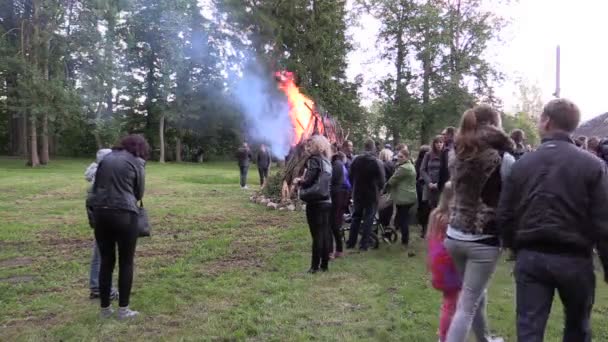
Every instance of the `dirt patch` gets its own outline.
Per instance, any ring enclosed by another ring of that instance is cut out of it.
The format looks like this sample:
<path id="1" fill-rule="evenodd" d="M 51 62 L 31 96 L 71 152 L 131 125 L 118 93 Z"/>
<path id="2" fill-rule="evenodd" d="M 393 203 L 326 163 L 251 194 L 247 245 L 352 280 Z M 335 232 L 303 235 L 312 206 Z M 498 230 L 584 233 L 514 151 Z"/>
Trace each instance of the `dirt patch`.
<path id="1" fill-rule="evenodd" d="M 32 315 L 22 318 L 17 318 L 8 320 L 3 326 L 6 327 L 10 327 L 33 326 L 51 326 L 54 322 L 58 321 L 56 314 L 50 313 L 37 316 Z"/>
<path id="2" fill-rule="evenodd" d="M 202 267 L 202 274 L 206 275 L 215 276 L 228 271 L 249 269 L 256 268 L 262 268 L 264 264 L 259 253 L 259 249 L 252 245 L 236 242 L 231 245 L 231 252 L 227 255 L 220 259 L 205 263 Z"/>
<path id="3" fill-rule="evenodd" d="M 16 284 L 25 283 L 33 281 L 36 277 L 32 275 L 21 275 L 17 276 L 13 276 L 4 278 L 0 278 L 0 282 L 4 282 L 12 284 Z"/>
<path id="4" fill-rule="evenodd" d="M 0 268 L 7 267 L 16 267 L 32 265 L 33 261 L 31 258 L 25 257 L 18 257 L 16 258 L 7 259 L 3 260 L 0 260 Z"/>

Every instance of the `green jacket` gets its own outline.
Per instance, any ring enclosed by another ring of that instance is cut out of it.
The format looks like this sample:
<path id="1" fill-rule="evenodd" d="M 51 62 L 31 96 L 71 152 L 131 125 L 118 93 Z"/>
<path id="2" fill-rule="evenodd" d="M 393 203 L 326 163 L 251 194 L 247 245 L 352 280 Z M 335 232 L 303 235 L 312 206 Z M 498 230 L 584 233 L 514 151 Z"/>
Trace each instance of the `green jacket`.
<path id="1" fill-rule="evenodd" d="M 416 174 L 414 166 L 411 161 L 408 160 L 402 164 L 397 166 L 396 170 L 392 177 L 387 181 L 387 189 L 389 192 L 394 203 L 398 205 L 404 205 L 415 204 L 417 200 L 416 189 Z"/>

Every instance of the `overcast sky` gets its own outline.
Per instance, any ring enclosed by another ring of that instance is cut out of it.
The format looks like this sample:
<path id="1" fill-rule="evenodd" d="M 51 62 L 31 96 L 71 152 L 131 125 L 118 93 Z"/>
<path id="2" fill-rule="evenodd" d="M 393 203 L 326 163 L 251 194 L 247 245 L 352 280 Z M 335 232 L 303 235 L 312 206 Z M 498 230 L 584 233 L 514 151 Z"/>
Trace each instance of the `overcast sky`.
<path id="1" fill-rule="evenodd" d="M 496 67 L 509 78 L 497 88 L 498 96 L 502 98 L 505 110 L 510 110 L 516 103 L 514 80 L 521 77 L 539 85 L 542 89 L 545 100 L 551 99 L 555 88 L 555 48 L 558 43 L 561 47 L 561 96 L 572 100 L 579 105 L 585 120 L 608 111 L 608 27 L 606 23 L 608 12 L 608 0 L 521 0 L 517 3 L 495 9 L 498 13 L 511 19 L 509 26 L 500 33 L 504 43 L 494 45 L 488 53 Z M 353 27 L 350 31 L 357 49 L 349 55 L 348 77 L 352 78 L 362 73 L 368 85 L 392 70 L 386 63 L 379 60 L 376 45 L 376 35 L 380 24 L 368 15 L 361 19 L 362 27 Z M 371 94 L 366 91 L 366 103 L 370 102 Z"/>

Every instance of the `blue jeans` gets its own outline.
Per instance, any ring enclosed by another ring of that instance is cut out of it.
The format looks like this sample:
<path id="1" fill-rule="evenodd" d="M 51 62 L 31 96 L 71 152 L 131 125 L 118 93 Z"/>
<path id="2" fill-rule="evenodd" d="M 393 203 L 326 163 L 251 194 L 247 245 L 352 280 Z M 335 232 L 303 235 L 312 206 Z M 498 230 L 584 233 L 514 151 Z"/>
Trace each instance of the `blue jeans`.
<path id="1" fill-rule="evenodd" d="M 448 238 L 444 242 L 445 247 L 452 258 L 457 270 L 462 278 L 462 288 L 455 313 L 446 338 L 446 342 L 462 342 L 467 340 L 468 332 L 472 329 L 478 342 L 489 342 L 490 338 L 486 312 L 487 296 L 487 287 L 495 270 L 500 253 L 499 247 L 474 242 L 454 240 Z"/>
<path id="2" fill-rule="evenodd" d="M 592 340 L 591 327 L 591 313 L 594 301 L 595 287 L 595 277 L 592 257 L 549 254 L 526 250 L 522 250 L 517 252 L 517 260 L 515 268 L 517 307 L 517 333 L 519 341 L 543 342 L 546 324 L 549 317 L 556 289 L 563 304 L 565 316 L 563 342 L 587 342 Z"/>
<path id="3" fill-rule="evenodd" d="M 247 184 L 247 180 L 249 165 L 241 165 L 239 166 L 240 170 L 240 183 L 241 187 L 245 187 Z"/>
<path id="4" fill-rule="evenodd" d="M 359 203 L 355 202 L 350 229 L 349 239 L 347 244 L 347 248 L 354 248 L 356 244 L 360 227 L 362 230 L 362 237 L 359 245 L 361 250 L 369 248 L 371 241 L 372 225 L 377 209 L 378 203 L 373 203 L 367 206 L 363 206 Z"/>
<path id="5" fill-rule="evenodd" d="M 90 270 L 90 277 L 89 286 L 90 290 L 95 292 L 99 291 L 99 276 L 101 261 L 99 250 L 95 240 L 93 246 L 93 251 Z"/>

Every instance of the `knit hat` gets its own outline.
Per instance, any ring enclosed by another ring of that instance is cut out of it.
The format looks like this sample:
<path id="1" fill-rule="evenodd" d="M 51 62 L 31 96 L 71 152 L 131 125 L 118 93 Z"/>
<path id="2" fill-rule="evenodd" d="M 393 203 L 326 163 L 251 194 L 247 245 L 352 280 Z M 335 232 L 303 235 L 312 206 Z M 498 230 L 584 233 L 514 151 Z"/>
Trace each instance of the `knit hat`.
<path id="1" fill-rule="evenodd" d="M 105 148 L 107 149 L 101 149 L 97 151 L 96 158 L 96 162 L 99 163 L 100 163 L 103 158 L 108 154 L 112 152 L 112 151 L 113 150 Z"/>

